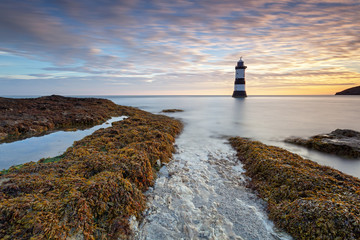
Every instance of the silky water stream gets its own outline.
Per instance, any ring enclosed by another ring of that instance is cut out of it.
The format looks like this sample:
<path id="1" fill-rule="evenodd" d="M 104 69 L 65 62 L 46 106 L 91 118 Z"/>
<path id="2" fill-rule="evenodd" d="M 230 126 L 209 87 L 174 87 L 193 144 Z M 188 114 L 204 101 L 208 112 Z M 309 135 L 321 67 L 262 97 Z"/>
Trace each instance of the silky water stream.
<path id="1" fill-rule="evenodd" d="M 267 219 L 265 202 L 260 199 L 250 190 L 245 187 L 246 183 L 242 164 L 236 159 L 236 153 L 227 142 L 226 138 L 212 136 L 203 128 L 194 124 L 186 124 L 184 131 L 176 141 L 177 152 L 170 163 L 162 167 L 155 184 L 147 193 L 148 201 L 148 209 L 145 214 L 145 218 L 140 225 L 136 227 L 136 239 L 292 239 L 288 235 L 275 229 L 273 223 Z"/>

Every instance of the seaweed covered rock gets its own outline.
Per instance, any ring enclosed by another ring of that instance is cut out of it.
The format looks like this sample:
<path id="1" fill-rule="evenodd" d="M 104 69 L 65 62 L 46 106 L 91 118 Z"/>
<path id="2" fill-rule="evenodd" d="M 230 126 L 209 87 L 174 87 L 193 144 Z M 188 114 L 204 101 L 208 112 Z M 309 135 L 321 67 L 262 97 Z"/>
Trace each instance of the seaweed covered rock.
<path id="1" fill-rule="evenodd" d="M 122 115 L 123 108 L 106 99 L 86 98 L 76 98 L 53 95 L 44 97 L 25 99 L 0 98 L 0 142 L 17 140 L 32 136 L 40 135 L 52 130 L 68 128 L 85 127 L 89 127 L 103 122 L 113 116 L 118 116 Z"/>
<path id="2" fill-rule="evenodd" d="M 159 161 L 168 162 L 174 150 L 175 136 L 181 132 L 182 125 L 179 121 L 160 115 L 155 115 L 130 107 L 123 107 L 123 113 L 129 117 L 124 120 L 113 123 L 112 127 L 99 130 L 81 140 L 76 142 L 61 156 L 51 159 L 43 159 L 36 163 L 28 163 L 19 168 L 10 168 L 6 174 L 0 175 L 0 239 L 65 239 L 76 236 L 80 239 L 124 239 L 129 238 L 131 231 L 129 225 L 129 220 L 133 215 L 139 219 L 146 206 L 146 200 L 143 193 L 153 183 Z"/>
<path id="3" fill-rule="evenodd" d="M 183 112 L 185 111 L 181 109 L 165 109 L 163 110 L 162 111 L 162 112 L 167 113 Z"/>
<path id="4" fill-rule="evenodd" d="M 267 201 L 268 205 L 269 217 L 274 221 L 276 225 L 289 233 L 296 239 L 360 239 L 360 180 L 356 178 L 342 173 L 329 167 L 323 166 L 309 160 L 306 160 L 297 155 L 278 147 L 268 146 L 259 142 L 237 137 L 230 139 L 230 143 L 237 151 L 238 158 L 244 165 L 247 174 L 250 178 L 249 186 L 256 190 L 261 198 Z"/>
<path id="5" fill-rule="evenodd" d="M 313 136 L 308 139 L 296 138 L 297 137 L 288 138 L 284 141 L 286 142 L 304 146 L 308 148 L 313 149 L 320 151 L 350 158 L 360 158 L 360 132 L 352 130 L 346 129 L 338 129 L 328 134 L 324 134 Z"/>

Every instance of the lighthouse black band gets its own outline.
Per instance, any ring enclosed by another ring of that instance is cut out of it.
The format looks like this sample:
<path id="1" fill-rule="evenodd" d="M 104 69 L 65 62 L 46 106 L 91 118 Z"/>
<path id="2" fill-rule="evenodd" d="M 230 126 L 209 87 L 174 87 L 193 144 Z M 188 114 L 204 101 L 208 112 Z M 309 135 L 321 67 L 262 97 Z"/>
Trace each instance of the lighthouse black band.
<path id="1" fill-rule="evenodd" d="M 235 80 L 235 84 L 245 84 L 245 79 L 243 78 L 238 78 Z"/>
<path id="2" fill-rule="evenodd" d="M 247 97 L 246 91 L 234 91 L 232 97 L 236 97 L 234 98 L 239 97 Z"/>
<path id="3" fill-rule="evenodd" d="M 235 69 L 246 69 L 248 67 L 246 66 L 235 66 Z"/>

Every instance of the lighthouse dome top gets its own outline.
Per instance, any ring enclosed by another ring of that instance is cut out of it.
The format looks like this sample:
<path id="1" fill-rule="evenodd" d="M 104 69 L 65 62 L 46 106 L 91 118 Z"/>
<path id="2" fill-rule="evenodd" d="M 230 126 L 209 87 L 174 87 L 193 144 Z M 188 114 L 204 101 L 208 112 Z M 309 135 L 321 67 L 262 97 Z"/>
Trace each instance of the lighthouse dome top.
<path id="1" fill-rule="evenodd" d="M 242 58 L 241 56 L 237 63 L 237 67 L 247 68 L 244 66 L 244 60 L 243 62 Z"/>

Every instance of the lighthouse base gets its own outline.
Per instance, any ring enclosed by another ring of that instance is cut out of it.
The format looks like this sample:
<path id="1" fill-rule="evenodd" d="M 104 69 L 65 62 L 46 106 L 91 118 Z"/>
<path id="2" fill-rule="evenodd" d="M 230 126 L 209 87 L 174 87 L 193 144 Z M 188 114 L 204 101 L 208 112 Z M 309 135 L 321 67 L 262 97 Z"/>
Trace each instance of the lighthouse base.
<path id="1" fill-rule="evenodd" d="M 240 98 L 247 97 L 246 91 L 234 91 L 232 97 L 236 98 Z"/>

